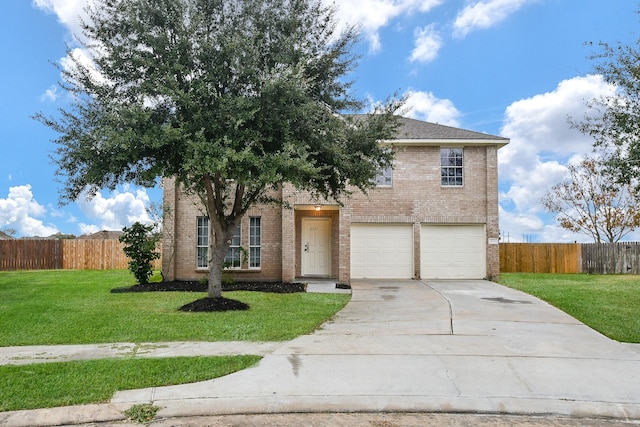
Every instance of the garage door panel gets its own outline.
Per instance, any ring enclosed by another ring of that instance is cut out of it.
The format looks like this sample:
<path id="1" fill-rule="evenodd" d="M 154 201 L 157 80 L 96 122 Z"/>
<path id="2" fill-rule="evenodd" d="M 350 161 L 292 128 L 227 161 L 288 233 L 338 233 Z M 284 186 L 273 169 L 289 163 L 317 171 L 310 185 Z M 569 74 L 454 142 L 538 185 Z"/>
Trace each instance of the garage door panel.
<path id="1" fill-rule="evenodd" d="M 421 277 L 425 278 L 478 279 L 484 278 L 486 274 L 486 242 L 484 225 L 423 225 L 421 229 L 421 249 L 420 253 L 421 265 Z"/>
<path id="2" fill-rule="evenodd" d="M 353 224 L 351 228 L 351 278 L 413 278 L 413 230 L 412 225 L 380 224 Z"/>

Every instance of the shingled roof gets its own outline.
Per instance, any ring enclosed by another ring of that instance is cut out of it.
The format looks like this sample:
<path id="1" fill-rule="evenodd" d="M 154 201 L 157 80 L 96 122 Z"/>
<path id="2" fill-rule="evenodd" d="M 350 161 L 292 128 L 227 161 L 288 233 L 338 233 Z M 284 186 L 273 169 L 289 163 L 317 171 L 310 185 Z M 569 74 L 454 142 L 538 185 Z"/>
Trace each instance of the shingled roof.
<path id="1" fill-rule="evenodd" d="M 10 235 L 2 231 L 0 231 L 0 240 L 12 240 L 15 238 Z"/>
<path id="2" fill-rule="evenodd" d="M 119 230 L 102 230 L 91 234 L 79 236 L 78 239 L 88 240 L 109 239 L 116 240 L 124 233 Z"/>
<path id="3" fill-rule="evenodd" d="M 509 139 L 504 137 L 438 124 L 405 117 L 399 117 L 399 127 L 395 138 L 388 142 L 403 143 L 410 145 L 431 145 L 454 144 L 461 143 L 465 145 L 495 145 L 501 147 L 509 143 Z M 362 119 L 366 116 L 362 114 L 348 115 L 357 121 Z"/>
<path id="4" fill-rule="evenodd" d="M 453 140 L 462 142 L 467 140 L 478 141 L 489 141 L 503 145 L 509 142 L 508 138 L 467 130 L 409 118 L 400 117 L 400 126 L 398 130 L 397 139 L 402 140 Z"/>

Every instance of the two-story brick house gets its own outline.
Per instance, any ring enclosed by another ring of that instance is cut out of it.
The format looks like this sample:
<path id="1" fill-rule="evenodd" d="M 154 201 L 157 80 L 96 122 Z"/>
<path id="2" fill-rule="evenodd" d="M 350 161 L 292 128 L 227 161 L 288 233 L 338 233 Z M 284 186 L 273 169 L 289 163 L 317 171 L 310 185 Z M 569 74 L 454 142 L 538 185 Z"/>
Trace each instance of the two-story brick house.
<path id="1" fill-rule="evenodd" d="M 344 283 L 357 278 L 443 278 L 496 279 L 499 275 L 499 251 L 497 150 L 509 142 L 506 138 L 410 119 L 403 118 L 395 140 L 385 142 L 395 153 L 393 169 L 382 171 L 376 179 L 376 187 L 365 194 L 358 191 L 343 201 L 343 205 L 315 199 L 285 183 L 280 189 L 279 194 L 290 206 L 255 206 L 244 217 L 227 256 L 228 272 L 237 280 L 276 281 L 290 282 L 307 277 L 328 277 Z M 164 182 L 164 202 L 169 214 L 164 224 L 163 273 L 166 279 L 193 280 L 207 273 L 208 220 L 201 205 L 181 192 L 172 179 Z"/>

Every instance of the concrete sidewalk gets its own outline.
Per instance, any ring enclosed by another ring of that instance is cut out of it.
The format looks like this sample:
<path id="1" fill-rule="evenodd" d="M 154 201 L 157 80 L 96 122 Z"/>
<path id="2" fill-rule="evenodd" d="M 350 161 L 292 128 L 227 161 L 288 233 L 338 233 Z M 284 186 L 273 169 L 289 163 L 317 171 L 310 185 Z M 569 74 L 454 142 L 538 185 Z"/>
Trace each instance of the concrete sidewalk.
<path id="1" fill-rule="evenodd" d="M 162 418 L 200 415 L 293 412 L 410 411 L 524 414 L 555 414 L 568 416 L 640 419 L 640 355 L 628 346 L 612 341 L 551 306 L 528 295 L 486 281 L 440 281 L 424 283 L 413 281 L 357 281 L 352 283 L 353 299 L 334 319 L 315 333 L 295 339 L 264 358 L 258 366 L 218 379 L 195 384 L 118 392 L 111 403 L 125 408 L 136 403 L 153 403 L 163 408 L 159 414 Z"/>
<path id="2" fill-rule="evenodd" d="M 92 344 L 74 345 L 0 347 L 0 365 L 23 365 L 35 363 L 62 362 L 107 358 L 153 358 L 191 356 L 221 356 L 250 354 L 263 356 L 271 353 L 284 344 L 284 342 L 257 342 L 235 341 L 231 342 L 176 342 Z"/>
<path id="3" fill-rule="evenodd" d="M 65 425 L 123 420 L 122 411 L 137 403 L 152 403 L 162 408 L 158 414 L 161 419 L 181 420 L 176 425 L 209 425 L 196 417 L 231 414 L 318 413 L 331 412 L 410 412 L 508 414 L 529 414 L 626 420 L 640 420 L 640 355 L 635 347 L 610 340 L 553 307 L 530 296 L 487 281 L 354 281 L 352 301 L 329 322 L 314 333 L 283 344 L 265 356 L 258 366 L 217 379 L 194 384 L 118 392 L 109 404 L 0 414 L 0 425 Z"/>

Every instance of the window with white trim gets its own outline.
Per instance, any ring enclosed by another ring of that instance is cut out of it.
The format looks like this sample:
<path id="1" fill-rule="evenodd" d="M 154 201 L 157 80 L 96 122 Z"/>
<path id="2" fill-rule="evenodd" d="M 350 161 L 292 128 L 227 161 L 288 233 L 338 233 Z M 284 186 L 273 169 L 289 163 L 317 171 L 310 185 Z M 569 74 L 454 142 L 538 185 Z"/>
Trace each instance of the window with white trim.
<path id="1" fill-rule="evenodd" d="M 249 268 L 261 268 L 261 217 L 250 217 L 249 236 Z"/>
<path id="2" fill-rule="evenodd" d="M 197 259 L 196 264 L 197 268 L 208 268 L 209 238 L 208 232 L 209 226 L 209 221 L 208 217 L 202 216 L 197 216 L 197 242 L 196 247 Z"/>
<path id="3" fill-rule="evenodd" d="M 373 183 L 378 187 L 392 187 L 393 179 L 393 169 L 390 164 L 389 167 L 379 170 L 374 179 L 373 178 Z M 384 149 L 387 153 L 391 153 L 392 150 L 390 146 Z"/>
<path id="4" fill-rule="evenodd" d="M 375 185 L 379 187 L 391 187 L 393 179 L 393 171 L 392 167 L 388 167 L 378 172 L 374 180 Z"/>
<path id="5" fill-rule="evenodd" d="M 441 148 L 441 186 L 463 186 L 464 181 L 463 178 L 463 148 Z"/>
<path id="6" fill-rule="evenodd" d="M 242 259 L 241 238 L 241 225 L 239 224 L 236 229 L 232 238 L 231 243 L 224 260 L 224 264 L 225 268 L 230 268 L 237 269 L 241 268 Z"/>

